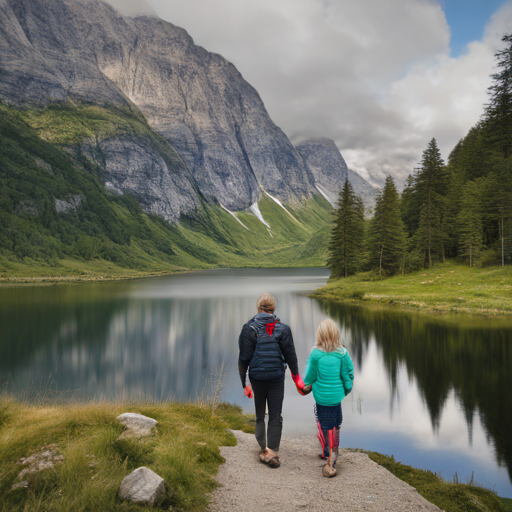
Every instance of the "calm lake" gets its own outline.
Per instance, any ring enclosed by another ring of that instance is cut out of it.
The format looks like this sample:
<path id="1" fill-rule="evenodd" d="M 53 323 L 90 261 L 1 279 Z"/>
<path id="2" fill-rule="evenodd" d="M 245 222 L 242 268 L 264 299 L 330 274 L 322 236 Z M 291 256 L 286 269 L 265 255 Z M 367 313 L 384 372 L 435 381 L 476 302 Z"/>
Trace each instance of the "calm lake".
<path id="1" fill-rule="evenodd" d="M 489 320 L 476 321 L 462 317 L 454 322 L 442 322 L 436 317 L 341 307 L 312 300 L 303 295 L 326 283 L 329 273 L 324 269 L 255 269 L 247 270 L 216 270 L 181 274 L 169 277 L 96 284 L 80 284 L 0 289 L 0 376 L 3 385 L 31 395 L 45 388 L 50 393 L 66 392 L 83 398 L 145 396 L 161 399 L 193 400 L 211 395 L 216 376 L 224 363 L 222 399 L 241 404 L 247 412 L 253 412 L 253 403 L 244 397 L 237 371 L 238 337 L 242 324 L 255 314 L 255 298 L 265 290 L 277 295 L 279 317 L 292 328 L 302 373 L 314 340 L 317 324 L 329 315 L 338 322 L 356 367 L 354 392 L 343 402 L 342 447 L 357 447 L 391 454 L 404 463 L 434 471 L 451 480 L 456 471 L 460 481 L 469 480 L 473 471 L 476 482 L 495 489 L 501 496 L 512 497 L 512 325 Z M 315 434 L 312 395 L 301 397 L 296 391 L 288 371 L 284 413 L 284 430 Z"/>

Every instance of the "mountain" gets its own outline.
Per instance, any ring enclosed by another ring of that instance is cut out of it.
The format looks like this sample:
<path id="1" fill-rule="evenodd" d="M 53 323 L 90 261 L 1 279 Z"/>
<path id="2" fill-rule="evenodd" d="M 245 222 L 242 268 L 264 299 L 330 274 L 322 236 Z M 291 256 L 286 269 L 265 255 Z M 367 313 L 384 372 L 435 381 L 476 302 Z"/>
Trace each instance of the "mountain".
<path id="1" fill-rule="evenodd" d="M 0 176 L 6 200 L 1 203 L 7 234 L 0 252 L 22 258 L 36 233 L 44 237 L 48 262 L 67 256 L 82 257 L 92 251 L 78 250 L 100 239 L 99 247 L 123 246 L 122 253 L 130 253 L 130 239 L 145 253 L 150 238 L 158 261 L 179 266 L 249 264 L 261 258 L 269 264 L 276 261 L 322 263 L 328 229 L 328 204 L 319 193 L 328 182 L 334 185 L 337 177 L 313 169 L 269 116 L 257 92 L 227 60 L 196 45 L 186 31 L 154 16 L 125 17 L 109 5 L 99 0 L 0 0 L 0 93 L 3 140 L 11 145 L 0 157 Z M 19 228 L 26 238 L 20 246 L 12 237 Z M 94 257 L 109 259 L 109 251 L 97 251 Z M 160 225 L 154 216 L 167 221 Z M 133 1 L 129 12 L 137 11 Z M 171 240 L 166 246 L 161 237 Z M 29 251 L 33 259 L 38 252 Z M 49 163 L 57 158 L 59 165 Z"/>
<path id="2" fill-rule="evenodd" d="M 249 207 L 260 199 L 262 189 L 284 202 L 295 202 L 316 192 L 312 178 L 299 155 L 284 133 L 270 119 L 258 94 L 243 78 L 233 65 L 220 56 L 198 47 L 184 30 L 154 17 L 125 18 L 104 2 L 77 0 L 2 0 L 2 35 L 1 39 L 3 76 L 0 91 L 2 97 L 10 103 L 20 105 L 28 103 L 43 106 L 59 101 L 77 102 L 129 108 L 134 105 L 141 111 L 150 126 L 174 148 L 192 174 L 203 195 L 209 199 L 215 199 L 229 210 L 241 210 Z M 123 137 L 108 146 L 105 152 L 124 150 L 133 142 Z"/>
<path id="3" fill-rule="evenodd" d="M 312 138 L 303 141 L 296 145 L 297 150 L 313 175 L 316 188 L 334 207 L 337 201 L 339 192 L 347 178 L 348 178 L 353 187 L 356 194 L 362 198 L 367 210 L 371 210 L 374 206 L 377 189 L 371 185 L 358 174 L 356 172 L 349 169 L 335 142 L 327 138 Z"/>

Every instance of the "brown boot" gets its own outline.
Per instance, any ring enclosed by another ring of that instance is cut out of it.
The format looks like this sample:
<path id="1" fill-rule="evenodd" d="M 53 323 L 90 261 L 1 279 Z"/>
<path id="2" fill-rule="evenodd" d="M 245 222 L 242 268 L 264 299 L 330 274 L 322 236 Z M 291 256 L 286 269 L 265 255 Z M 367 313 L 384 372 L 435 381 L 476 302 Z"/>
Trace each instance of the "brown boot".
<path id="1" fill-rule="evenodd" d="M 277 453 L 271 449 L 267 448 L 265 452 L 264 462 L 268 464 L 270 466 L 268 467 L 276 468 L 280 467 L 280 461 Z"/>

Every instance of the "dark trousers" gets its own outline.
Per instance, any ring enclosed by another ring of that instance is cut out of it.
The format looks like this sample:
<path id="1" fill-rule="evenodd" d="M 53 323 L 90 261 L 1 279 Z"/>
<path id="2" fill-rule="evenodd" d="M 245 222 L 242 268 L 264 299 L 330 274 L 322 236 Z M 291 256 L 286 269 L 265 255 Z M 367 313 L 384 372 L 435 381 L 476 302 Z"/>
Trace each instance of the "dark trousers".
<path id="1" fill-rule="evenodd" d="M 274 451 L 279 451 L 282 429 L 282 407 L 284 395 L 284 377 L 274 380 L 257 380 L 251 379 L 251 383 L 254 394 L 256 421 L 255 436 L 262 450 L 267 447 Z M 267 433 L 265 427 L 265 414 L 267 406 L 269 416 Z"/>

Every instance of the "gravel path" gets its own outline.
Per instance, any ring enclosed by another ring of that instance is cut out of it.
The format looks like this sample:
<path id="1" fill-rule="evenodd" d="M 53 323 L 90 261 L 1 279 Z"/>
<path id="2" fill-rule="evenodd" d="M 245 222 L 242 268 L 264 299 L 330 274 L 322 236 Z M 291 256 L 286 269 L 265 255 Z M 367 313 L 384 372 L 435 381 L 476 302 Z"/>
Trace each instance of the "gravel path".
<path id="1" fill-rule="evenodd" d="M 281 467 L 273 470 L 258 460 L 259 448 L 253 435 L 234 430 L 238 442 L 235 447 L 221 447 L 221 453 L 227 462 L 220 467 L 217 479 L 222 486 L 213 493 L 209 511 L 214 512 L 227 512 L 244 511 L 249 512 L 342 511 L 346 512 L 359 511 L 440 511 L 440 509 L 427 501 L 413 488 L 374 462 L 364 453 L 341 450 L 337 465 L 339 474 L 331 480 L 322 476 L 323 461 L 318 458 L 319 442 L 310 436 L 288 435 L 282 439 L 280 453 Z"/>

